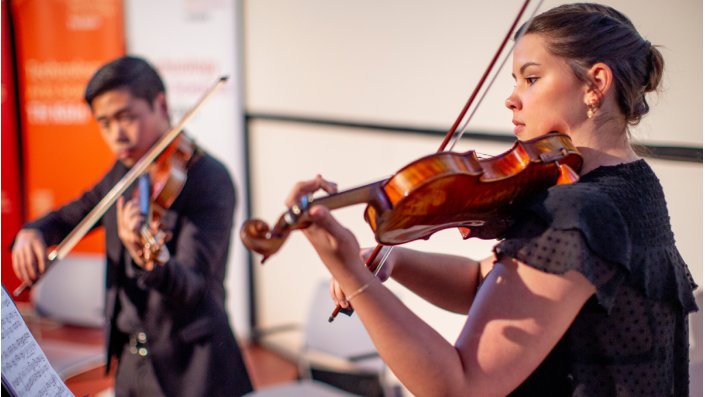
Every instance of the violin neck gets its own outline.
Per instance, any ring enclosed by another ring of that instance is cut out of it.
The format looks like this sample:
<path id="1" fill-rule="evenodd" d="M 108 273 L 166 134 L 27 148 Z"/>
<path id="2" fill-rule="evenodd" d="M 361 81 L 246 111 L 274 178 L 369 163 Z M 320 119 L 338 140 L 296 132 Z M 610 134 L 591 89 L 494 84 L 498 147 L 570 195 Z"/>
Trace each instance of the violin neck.
<path id="1" fill-rule="evenodd" d="M 145 224 L 150 226 L 152 218 L 152 208 L 151 204 L 152 196 L 151 198 L 152 188 L 149 174 L 142 174 L 138 179 L 138 184 L 139 194 L 138 192 L 140 213 L 145 219 Z"/>
<path id="2" fill-rule="evenodd" d="M 299 201 L 285 212 L 279 219 L 271 230 L 270 237 L 275 236 L 279 238 L 286 236 L 291 229 L 302 228 L 307 226 L 307 219 L 306 215 L 309 208 L 314 205 L 321 205 L 331 210 L 364 203 L 380 208 L 388 202 L 382 190 L 382 180 L 368 185 L 367 185 L 313 199 L 309 195 L 301 197 Z"/>
<path id="3" fill-rule="evenodd" d="M 381 187 L 382 185 L 382 181 L 378 181 L 373 183 L 325 196 L 317 198 L 311 201 L 310 205 L 321 205 L 331 210 L 337 209 L 353 205 L 366 203 L 367 204 L 375 204 L 384 199 Z"/>

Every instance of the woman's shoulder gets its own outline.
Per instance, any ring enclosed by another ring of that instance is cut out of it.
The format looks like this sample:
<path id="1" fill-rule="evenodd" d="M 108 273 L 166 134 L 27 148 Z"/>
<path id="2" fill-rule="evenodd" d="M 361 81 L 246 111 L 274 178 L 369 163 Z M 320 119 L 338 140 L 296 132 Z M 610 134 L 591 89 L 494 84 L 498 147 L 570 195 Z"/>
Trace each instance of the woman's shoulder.
<path id="1" fill-rule="evenodd" d="M 583 176 L 577 183 L 571 184 L 557 185 L 550 188 L 542 195 L 537 196 L 529 203 L 530 209 L 536 212 L 550 222 L 573 222 L 579 219 L 599 225 L 606 223 L 615 223 L 645 210 L 636 205 L 641 202 L 644 195 L 662 197 L 662 190 L 658 180 L 647 164 L 642 160 L 611 166 L 600 167 Z M 657 205 L 665 200 L 653 200 L 645 203 L 651 205 Z"/>
<path id="2" fill-rule="evenodd" d="M 586 182 L 567 185 L 558 185 L 550 188 L 543 194 L 537 196 L 527 203 L 526 209 L 538 216 L 546 223 L 557 229 L 579 229 L 584 230 L 587 225 L 587 229 L 599 228 L 606 223 L 614 224 L 616 222 L 621 223 L 622 215 L 612 196 L 598 184 Z"/>

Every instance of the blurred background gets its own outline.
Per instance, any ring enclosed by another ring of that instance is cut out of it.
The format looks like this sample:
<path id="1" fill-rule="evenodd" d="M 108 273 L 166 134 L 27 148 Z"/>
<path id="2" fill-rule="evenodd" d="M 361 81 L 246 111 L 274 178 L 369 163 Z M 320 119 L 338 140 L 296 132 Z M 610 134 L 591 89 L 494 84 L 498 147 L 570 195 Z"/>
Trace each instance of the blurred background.
<path id="1" fill-rule="evenodd" d="M 237 228 L 246 219 L 257 216 L 272 224 L 285 209 L 283 201 L 295 182 L 321 174 L 344 189 L 383 179 L 414 159 L 434 152 L 478 81 L 521 5 L 519 0 L 492 2 L 449 0 L 442 2 L 300 0 L 2 0 L 2 284 L 10 291 L 19 284 L 12 272 L 9 246 L 22 223 L 35 218 L 77 196 L 101 177 L 113 160 L 81 95 L 86 82 L 100 64 L 126 53 L 150 59 L 164 77 L 175 122 L 222 74 L 230 77 L 228 84 L 198 112 L 186 128 L 194 139 L 227 165 L 238 187 Z M 645 38 L 659 46 L 667 62 L 662 92 L 649 98 L 653 110 L 632 133 L 634 141 L 647 147 L 646 157 L 664 186 L 678 246 L 698 284 L 702 286 L 702 161 L 703 59 L 702 2 L 695 0 L 658 1 L 613 0 L 603 1 L 628 15 Z M 277 330 L 304 323 L 314 289 L 328 274 L 302 236 L 294 232 L 280 252 L 263 265 L 244 248 L 234 230 L 227 284 L 229 314 L 240 340 L 257 341 Z M 513 142 L 510 112 L 502 105 L 514 84 L 508 67 L 503 67 L 455 151 L 475 150 L 492 156 L 506 151 Z M 410 243 L 413 248 L 448 252 L 480 258 L 489 254 L 493 241 L 462 240 L 456 230 L 446 230 L 425 241 Z M 454 341 L 464 317 L 437 310 L 390 282 L 389 287 L 448 339 Z M 363 205 L 338 210 L 338 218 L 356 233 L 362 245 L 375 245 L 374 237 L 362 217 Z M 79 259 L 102 266 L 103 238 L 99 230 L 86 237 L 73 252 Z M 73 274 L 75 289 L 101 285 L 101 273 Z M 694 339 L 693 361 L 702 363 L 701 344 Z M 544 1 L 540 12 L 564 1 Z M 287 340 L 267 345 L 287 351 Z M 702 319 L 694 336 L 702 340 Z M 27 292 L 16 301 L 32 301 Z M 324 321 L 330 313 L 323 310 L 319 315 Z"/>

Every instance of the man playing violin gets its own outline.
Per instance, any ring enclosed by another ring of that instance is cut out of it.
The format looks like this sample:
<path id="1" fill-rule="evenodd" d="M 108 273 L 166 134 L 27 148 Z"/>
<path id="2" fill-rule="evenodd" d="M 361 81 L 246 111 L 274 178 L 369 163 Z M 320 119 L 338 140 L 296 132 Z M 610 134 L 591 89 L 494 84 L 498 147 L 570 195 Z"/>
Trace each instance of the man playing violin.
<path id="1" fill-rule="evenodd" d="M 235 205 L 235 187 L 225 167 L 202 149 L 195 147 L 186 167 L 187 177 L 182 189 L 171 206 L 162 210 L 159 225 L 162 234 L 171 237 L 155 252 L 147 252 L 142 232 L 146 218 L 131 187 L 100 220 L 106 234 L 106 302 L 108 367 L 113 356 L 117 358 L 115 390 L 117 396 L 237 396 L 253 390 L 250 379 L 226 312 L 224 280 Z M 72 202 L 24 226 L 17 235 L 12 254 L 14 271 L 23 282 L 31 284 L 44 272 L 47 262 L 47 247 L 59 243 L 89 212 L 171 126 L 165 88 L 157 71 L 143 59 L 125 56 L 117 59 L 101 67 L 88 82 L 84 97 L 98 123 L 104 140 L 116 157 L 114 165 L 99 182 Z"/>
<path id="2" fill-rule="evenodd" d="M 555 130 L 570 136 L 585 160 L 577 183 L 554 186 L 519 205 L 514 221 L 489 258 L 477 261 L 462 257 L 395 248 L 377 278 L 362 265 L 356 238 L 323 207 L 314 205 L 308 212 L 312 225 L 303 231 L 334 278 L 331 291 L 335 302 L 347 309 L 351 302 L 382 356 L 396 376 L 415 396 L 688 396 L 688 313 L 697 310 L 692 291 L 696 286 L 675 245 L 662 188 L 648 164 L 632 150 L 627 129 L 650 110 L 644 95 L 658 88 L 665 63 L 659 51 L 638 33 L 627 17 L 612 8 L 594 4 L 569 4 L 549 10 L 529 22 L 524 36 L 518 36 L 513 56 L 512 74 L 516 84 L 505 105 L 513 114 L 514 133 L 521 140 L 529 140 Z M 468 317 L 455 344 L 450 343 L 416 315 L 381 284 L 389 276 L 433 304 Z M 293 206 L 301 197 L 318 189 L 335 192 L 335 184 L 318 177 L 296 185 L 286 203 Z"/>

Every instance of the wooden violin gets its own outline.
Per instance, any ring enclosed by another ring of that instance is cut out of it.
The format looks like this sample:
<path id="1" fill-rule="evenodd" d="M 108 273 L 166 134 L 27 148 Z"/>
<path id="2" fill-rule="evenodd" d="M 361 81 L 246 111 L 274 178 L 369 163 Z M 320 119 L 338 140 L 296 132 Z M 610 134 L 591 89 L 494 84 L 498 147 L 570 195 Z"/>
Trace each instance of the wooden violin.
<path id="1" fill-rule="evenodd" d="M 490 239 L 499 237 L 511 222 L 511 207 L 532 194 L 558 183 L 569 183 L 577 180 L 582 159 L 567 135 L 551 133 L 527 142 L 518 142 L 505 154 L 481 161 L 474 151 L 463 153 L 444 152 L 453 136 L 461 137 L 477 107 L 469 112 L 531 0 L 525 0 L 486 69 L 435 154 L 415 161 L 403 168 L 390 179 L 347 191 L 315 199 L 305 197 L 281 216 L 272 229 L 264 222 L 256 219 L 245 222 L 241 229 L 241 239 L 248 248 L 263 255 L 262 263 L 282 246 L 291 230 L 307 227 L 306 211 L 311 205 L 318 204 L 333 209 L 359 203 L 368 203 L 364 216 L 375 234 L 378 244 L 366 261 L 366 266 L 372 273 L 379 267 L 375 259 L 382 250 L 383 244 L 392 245 L 428 237 L 437 231 L 450 227 L 458 227 L 464 238 L 475 237 Z M 344 309 L 338 304 L 330 317 L 331 322 L 340 311 L 349 315 L 353 312 L 352 306 Z M 463 119 L 466 123 L 460 128 Z"/>
<path id="2" fill-rule="evenodd" d="M 240 237 L 248 248 L 263 255 L 263 262 L 281 248 L 291 231 L 308 227 L 307 210 L 314 205 L 323 205 L 331 210 L 362 203 L 367 204 L 364 216 L 375 235 L 377 242 L 384 245 L 396 245 L 420 239 L 427 239 L 438 230 L 459 227 L 464 238 L 476 237 L 484 239 L 498 239 L 511 223 L 511 210 L 513 206 L 534 194 L 556 184 L 576 182 L 583 160 L 568 135 L 552 132 L 529 141 L 517 141 L 512 148 L 500 155 L 481 160 L 473 150 L 464 153 L 442 152 L 423 157 L 403 167 L 390 178 L 360 187 L 318 198 L 305 196 L 283 214 L 271 228 L 262 220 L 250 219 L 241 226 Z"/>
<path id="3" fill-rule="evenodd" d="M 196 151 L 196 146 L 192 139 L 182 132 L 163 151 L 149 168 L 149 172 L 140 176 L 138 180 L 138 188 L 136 192 L 139 199 L 140 212 L 145 220 L 140 230 L 141 239 L 144 247 L 142 258 L 147 265 L 155 261 L 163 263 L 163 258 L 159 256 L 163 245 L 170 237 L 160 228 L 160 220 L 166 209 L 170 208 L 183 189 L 187 179 L 187 168 Z"/>

